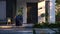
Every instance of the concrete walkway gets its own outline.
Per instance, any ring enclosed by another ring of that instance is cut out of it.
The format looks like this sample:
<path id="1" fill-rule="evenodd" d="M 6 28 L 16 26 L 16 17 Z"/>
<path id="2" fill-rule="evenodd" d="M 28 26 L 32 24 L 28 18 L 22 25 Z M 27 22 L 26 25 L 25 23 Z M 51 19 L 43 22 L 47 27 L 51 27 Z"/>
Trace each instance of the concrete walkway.
<path id="1" fill-rule="evenodd" d="M 31 28 L 21 28 L 17 27 L 19 28 L 15 28 L 7 29 L 0 29 L 0 33 L 2 34 L 6 33 L 4 34 L 33 34 L 33 29 Z M 53 34 L 55 32 L 50 29 L 39 29 L 35 31 L 37 32 L 35 33 L 40 34 Z"/>
<path id="2" fill-rule="evenodd" d="M 15 24 L 10 24 L 6 25 L 0 25 L 0 29 L 8 28 L 6 29 L 11 28 L 17 28 L 17 27 L 21 28 L 28 27 L 30 28 L 34 25 L 32 24 L 22 24 L 22 26 L 15 26 Z"/>
<path id="3" fill-rule="evenodd" d="M 5 33 L 5 34 L 33 34 L 33 28 L 29 26 L 25 25 L 24 26 L 18 26 L 16 27 L 16 26 L 11 26 L 11 25 L 8 25 L 8 26 L 0 26 L 0 33 L 3 34 Z M 36 32 L 37 34 L 40 34 L 40 33 L 46 34 L 46 33 L 49 33 L 50 34 L 51 33 L 51 34 L 55 32 L 52 30 L 47 28 L 46 29 L 41 29 L 39 28 L 39 29 L 38 28 Z M 53 32 L 51 33 L 51 32 Z M 31 25 L 31 24 L 30 24 Z M 25 27 L 26 26 L 26 27 Z"/>

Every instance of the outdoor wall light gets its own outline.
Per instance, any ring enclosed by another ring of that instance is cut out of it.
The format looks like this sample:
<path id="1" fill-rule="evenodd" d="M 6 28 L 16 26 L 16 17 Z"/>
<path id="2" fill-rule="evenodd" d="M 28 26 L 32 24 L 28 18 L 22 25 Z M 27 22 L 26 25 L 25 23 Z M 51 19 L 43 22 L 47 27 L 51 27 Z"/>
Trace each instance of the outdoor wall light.
<path id="1" fill-rule="evenodd" d="M 11 18 L 8 18 L 7 21 L 7 25 L 10 24 L 11 24 Z"/>

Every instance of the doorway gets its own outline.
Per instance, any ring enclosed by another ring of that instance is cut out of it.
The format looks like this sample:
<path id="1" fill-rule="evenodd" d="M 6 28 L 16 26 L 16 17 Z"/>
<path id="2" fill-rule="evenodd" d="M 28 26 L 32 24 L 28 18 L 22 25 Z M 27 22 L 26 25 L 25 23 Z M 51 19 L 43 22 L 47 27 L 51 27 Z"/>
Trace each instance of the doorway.
<path id="1" fill-rule="evenodd" d="M 27 3 L 27 22 L 28 24 L 32 23 L 32 24 L 34 23 L 38 23 L 38 12 L 37 7 L 38 9 L 37 4 L 38 3 Z"/>

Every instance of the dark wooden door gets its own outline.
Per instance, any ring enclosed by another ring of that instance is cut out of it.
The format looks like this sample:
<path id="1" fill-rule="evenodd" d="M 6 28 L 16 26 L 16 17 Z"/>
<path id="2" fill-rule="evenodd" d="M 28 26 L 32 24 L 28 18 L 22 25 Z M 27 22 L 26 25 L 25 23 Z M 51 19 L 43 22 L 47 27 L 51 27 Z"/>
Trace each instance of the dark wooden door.
<path id="1" fill-rule="evenodd" d="M 38 16 L 37 12 L 38 14 L 37 7 L 37 3 L 27 3 L 27 23 L 37 23 L 38 21 L 38 17 L 37 14 Z"/>

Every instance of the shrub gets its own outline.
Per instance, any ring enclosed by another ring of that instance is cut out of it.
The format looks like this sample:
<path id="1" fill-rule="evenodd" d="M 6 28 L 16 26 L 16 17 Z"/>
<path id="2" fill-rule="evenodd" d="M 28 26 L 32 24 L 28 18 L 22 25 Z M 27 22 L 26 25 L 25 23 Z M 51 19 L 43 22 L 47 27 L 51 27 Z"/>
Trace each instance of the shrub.
<path id="1" fill-rule="evenodd" d="M 47 23 L 44 23 L 40 24 L 34 24 L 33 28 L 47 28 L 49 24 Z"/>
<path id="2" fill-rule="evenodd" d="M 33 28 L 59 28 L 60 26 L 60 22 L 55 22 L 57 23 L 50 23 L 52 24 L 46 23 L 38 24 L 34 24 Z"/>
<path id="3" fill-rule="evenodd" d="M 34 28 L 33 30 L 33 34 L 36 34 L 36 32 Z"/>

